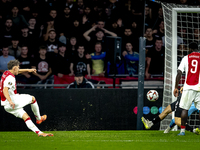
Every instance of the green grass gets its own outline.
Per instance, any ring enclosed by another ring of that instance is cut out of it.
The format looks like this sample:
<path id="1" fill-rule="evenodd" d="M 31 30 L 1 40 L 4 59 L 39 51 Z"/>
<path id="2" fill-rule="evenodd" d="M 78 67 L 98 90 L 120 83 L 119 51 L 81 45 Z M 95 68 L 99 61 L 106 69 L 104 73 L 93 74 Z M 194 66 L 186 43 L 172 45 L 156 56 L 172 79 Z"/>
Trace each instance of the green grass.
<path id="1" fill-rule="evenodd" d="M 142 149 L 151 150 L 171 150 L 175 149 L 178 150 L 199 149 L 200 145 L 200 134 L 199 136 L 189 132 L 186 132 L 186 135 L 182 137 L 176 136 L 180 131 L 173 131 L 168 134 L 163 134 L 163 131 L 149 131 L 146 130 L 142 131 L 53 131 L 54 137 L 39 137 L 32 132 L 0 132 L 0 150 L 50 150 L 108 150 L 144 150 Z"/>

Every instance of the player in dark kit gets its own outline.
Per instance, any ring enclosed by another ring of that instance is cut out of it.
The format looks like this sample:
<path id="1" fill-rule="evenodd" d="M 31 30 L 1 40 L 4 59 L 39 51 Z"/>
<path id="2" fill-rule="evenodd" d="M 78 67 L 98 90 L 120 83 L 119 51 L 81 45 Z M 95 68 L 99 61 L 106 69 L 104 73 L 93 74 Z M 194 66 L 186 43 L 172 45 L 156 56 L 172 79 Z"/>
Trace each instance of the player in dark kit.
<path id="1" fill-rule="evenodd" d="M 169 133 L 172 128 L 176 125 L 179 125 L 177 126 L 181 127 L 181 114 L 182 110 L 179 106 L 180 101 L 182 94 L 182 88 L 181 88 L 179 96 L 178 96 L 176 101 L 170 104 L 165 108 L 163 112 L 151 121 L 148 121 L 150 120 L 144 118 L 144 117 L 141 118 L 144 125 L 146 129 L 150 129 L 153 125 L 161 121 L 170 113 L 174 111 L 175 113 L 175 117 L 171 122 L 167 129 L 163 132 L 165 133 Z M 187 124 L 186 125 L 186 130 L 187 130 L 194 133 L 199 134 L 200 134 L 200 130 L 197 128 L 193 129 L 192 127 Z M 195 105 L 192 105 L 189 111 L 188 116 L 190 116 L 194 111 L 198 111 L 197 110 L 194 106 Z"/>

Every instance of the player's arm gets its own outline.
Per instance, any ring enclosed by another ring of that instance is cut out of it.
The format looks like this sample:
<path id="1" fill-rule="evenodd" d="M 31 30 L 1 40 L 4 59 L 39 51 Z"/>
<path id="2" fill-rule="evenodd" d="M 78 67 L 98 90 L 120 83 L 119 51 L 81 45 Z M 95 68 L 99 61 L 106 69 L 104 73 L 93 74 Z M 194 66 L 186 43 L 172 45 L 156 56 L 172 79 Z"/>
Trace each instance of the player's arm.
<path id="1" fill-rule="evenodd" d="M 9 102 L 11 107 L 14 109 L 15 107 L 15 105 L 12 101 L 9 95 L 9 91 L 8 93 L 9 88 L 8 87 L 4 87 L 3 89 L 3 93 L 5 97 Z"/>
<path id="2" fill-rule="evenodd" d="M 182 72 L 181 70 L 177 70 L 177 72 L 175 84 L 175 88 L 173 93 L 176 98 L 178 95 L 179 90 L 178 89 L 178 85 L 181 78 Z"/>
<path id="3" fill-rule="evenodd" d="M 36 73 L 36 69 L 19 69 L 19 74 L 27 72 L 31 72 Z"/>

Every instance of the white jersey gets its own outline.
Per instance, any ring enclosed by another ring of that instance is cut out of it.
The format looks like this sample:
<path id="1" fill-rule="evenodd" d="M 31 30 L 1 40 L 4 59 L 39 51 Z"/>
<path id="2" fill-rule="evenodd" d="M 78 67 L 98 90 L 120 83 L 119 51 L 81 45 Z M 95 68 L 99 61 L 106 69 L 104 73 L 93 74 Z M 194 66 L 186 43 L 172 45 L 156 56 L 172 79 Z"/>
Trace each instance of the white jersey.
<path id="1" fill-rule="evenodd" d="M 10 96 L 14 95 L 15 93 L 14 92 L 16 88 L 16 79 L 12 76 L 10 75 L 5 79 L 3 87 L 7 87 L 10 89 L 8 91 Z"/>
<path id="2" fill-rule="evenodd" d="M 186 76 L 185 77 L 184 90 L 189 89 L 195 90 L 196 91 L 200 91 L 200 53 L 196 52 L 194 52 L 190 54 L 186 56 L 185 55 L 181 62 L 178 68 L 178 70 L 182 70 L 180 71 L 185 72 Z"/>

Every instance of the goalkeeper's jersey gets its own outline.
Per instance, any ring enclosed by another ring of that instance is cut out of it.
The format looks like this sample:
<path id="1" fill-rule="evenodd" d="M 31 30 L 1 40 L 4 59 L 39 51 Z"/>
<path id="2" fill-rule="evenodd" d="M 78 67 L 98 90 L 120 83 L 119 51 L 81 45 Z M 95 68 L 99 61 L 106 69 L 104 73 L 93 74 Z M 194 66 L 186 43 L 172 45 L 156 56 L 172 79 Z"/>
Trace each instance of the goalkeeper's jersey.
<path id="1" fill-rule="evenodd" d="M 196 91 L 200 91 L 200 53 L 196 52 L 192 52 L 192 53 L 186 56 L 185 55 L 181 62 L 178 68 L 178 70 L 180 70 L 186 74 L 184 86 L 184 90 L 189 89 L 195 90 Z"/>

